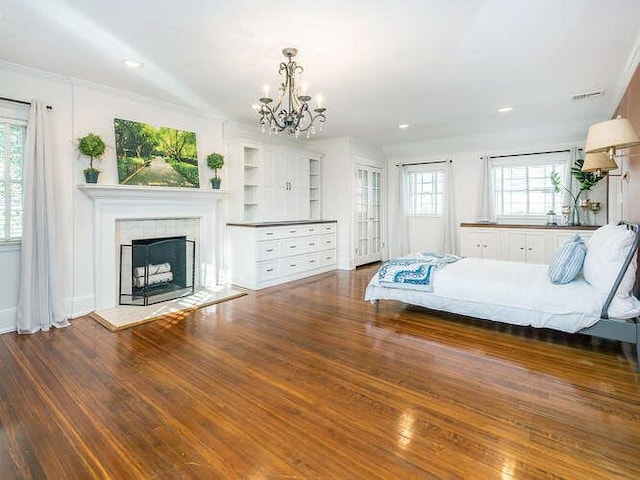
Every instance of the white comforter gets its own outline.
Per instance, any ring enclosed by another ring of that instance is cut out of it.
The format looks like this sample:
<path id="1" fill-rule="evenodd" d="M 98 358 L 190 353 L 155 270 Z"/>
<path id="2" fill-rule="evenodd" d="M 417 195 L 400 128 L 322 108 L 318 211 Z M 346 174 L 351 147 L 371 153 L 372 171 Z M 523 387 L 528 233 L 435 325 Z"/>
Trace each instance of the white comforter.
<path id="1" fill-rule="evenodd" d="M 438 310 L 518 325 L 549 328 L 572 333 L 595 324 L 600 318 L 601 309 L 606 297 L 581 278 L 565 285 L 555 285 L 550 282 L 547 275 L 548 265 L 540 265 L 471 258 L 466 258 L 435 271 L 432 293 L 380 286 L 376 273 L 365 292 L 365 300 L 390 299 Z M 634 297 L 616 298 L 608 311 L 611 318 L 630 318 L 640 315 L 640 302 Z"/>

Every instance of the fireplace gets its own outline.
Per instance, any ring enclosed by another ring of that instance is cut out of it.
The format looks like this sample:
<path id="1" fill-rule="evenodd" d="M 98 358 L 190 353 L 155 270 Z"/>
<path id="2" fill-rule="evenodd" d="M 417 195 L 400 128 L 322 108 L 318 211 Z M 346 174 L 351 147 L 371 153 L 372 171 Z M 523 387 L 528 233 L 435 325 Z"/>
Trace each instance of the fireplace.
<path id="1" fill-rule="evenodd" d="M 95 297 L 87 299 L 88 309 L 99 311 L 112 308 L 119 304 L 119 293 L 121 285 L 119 258 L 121 244 L 131 244 L 134 239 L 184 236 L 195 242 L 195 291 L 215 286 L 224 280 L 222 254 L 224 250 L 224 206 L 220 203 L 225 197 L 225 192 L 201 189 L 148 187 L 92 184 L 78 186 L 93 202 L 93 234 L 92 239 L 94 259 L 89 266 L 93 272 Z"/>
<path id="2" fill-rule="evenodd" d="M 132 240 L 130 244 L 120 244 L 120 285 L 119 304 L 124 305 L 148 305 L 174 299 L 194 293 L 195 275 L 195 242 L 184 236 L 137 239 Z"/>

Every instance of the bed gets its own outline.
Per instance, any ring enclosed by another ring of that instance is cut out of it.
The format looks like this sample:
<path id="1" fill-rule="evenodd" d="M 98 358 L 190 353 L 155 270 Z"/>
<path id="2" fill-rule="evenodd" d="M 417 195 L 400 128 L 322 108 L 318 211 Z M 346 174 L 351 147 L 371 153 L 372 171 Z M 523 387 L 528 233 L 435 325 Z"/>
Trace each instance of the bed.
<path id="1" fill-rule="evenodd" d="M 640 302 L 638 298 L 637 265 L 637 254 L 640 242 L 640 230 L 638 226 L 624 222 L 618 225 L 607 225 L 595 231 L 588 245 L 584 246 L 579 276 L 567 283 L 555 284 L 550 281 L 550 266 L 474 258 L 448 257 L 450 261 L 433 261 L 433 254 L 416 254 L 387 262 L 376 273 L 365 290 L 365 300 L 374 302 L 376 312 L 380 311 L 380 300 L 394 300 L 417 306 L 488 320 L 518 325 L 552 329 L 570 333 L 588 334 L 596 337 L 627 342 L 636 345 L 636 360 L 640 367 Z M 391 282 L 388 273 L 396 265 L 409 265 L 416 271 L 415 265 L 424 263 L 421 273 L 428 279 L 414 276 L 412 280 L 396 276 Z M 558 251 L 554 256 L 554 263 L 558 256 Z"/>

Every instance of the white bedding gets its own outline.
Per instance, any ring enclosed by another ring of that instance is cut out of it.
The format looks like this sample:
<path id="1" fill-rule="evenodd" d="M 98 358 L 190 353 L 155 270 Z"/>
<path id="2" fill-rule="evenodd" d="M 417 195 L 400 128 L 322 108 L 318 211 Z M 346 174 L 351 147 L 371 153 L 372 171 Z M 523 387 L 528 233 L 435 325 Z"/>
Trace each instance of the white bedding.
<path id="1" fill-rule="evenodd" d="M 465 258 L 435 271 L 432 293 L 380 286 L 376 273 L 365 291 L 365 300 L 398 300 L 406 303 L 469 316 L 519 325 L 553 329 L 572 333 L 593 325 L 598 321 L 606 296 L 581 278 L 564 285 L 553 285 L 546 274 L 549 266 L 473 258 Z M 632 296 L 625 299 L 616 297 L 609 310 L 609 317 L 614 318 L 630 318 L 640 315 L 640 301 Z"/>

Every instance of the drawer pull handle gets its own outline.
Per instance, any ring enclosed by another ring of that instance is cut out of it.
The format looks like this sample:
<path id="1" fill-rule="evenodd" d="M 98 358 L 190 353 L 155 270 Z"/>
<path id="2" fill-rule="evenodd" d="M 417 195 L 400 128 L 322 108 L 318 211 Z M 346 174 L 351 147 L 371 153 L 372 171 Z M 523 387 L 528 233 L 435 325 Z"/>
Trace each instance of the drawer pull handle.
<path id="1" fill-rule="evenodd" d="M 330 256 L 325 257 L 326 260 L 330 260 L 333 258 Z"/>
<path id="2" fill-rule="evenodd" d="M 315 260 L 310 260 L 309 263 L 315 263 Z"/>
<path id="3" fill-rule="evenodd" d="M 291 230 L 288 232 L 292 234 L 298 232 L 295 230 Z"/>
<path id="4" fill-rule="evenodd" d="M 273 272 L 274 269 L 272 268 L 268 269 L 265 271 L 269 272 Z"/>
<path id="5" fill-rule="evenodd" d="M 294 263 L 295 264 L 289 264 L 290 267 L 294 267 L 298 265 Z"/>
<path id="6" fill-rule="evenodd" d="M 275 250 L 273 249 L 267 249 L 266 252 L 272 252 Z"/>
<path id="7" fill-rule="evenodd" d="M 290 249 L 294 249 L 298 247 L 295 245 L 290 245 L 289 247 Z"/>
<path id="8" fill-rule="evenodd" d="M 309 232 L 313 232 L 316 230 L 313 228 L 309 228 L 308 230 Z"/>
<path id="9" fill-rule="evenodd" d="M 266 232 L 265 235 L 270 236 L 274 234 L 273 232 Z"/>
<path id="10" fill-rule="evenodd" d="M 310 246 L 315 246 L 315 243 L 309 243 Z"/>

